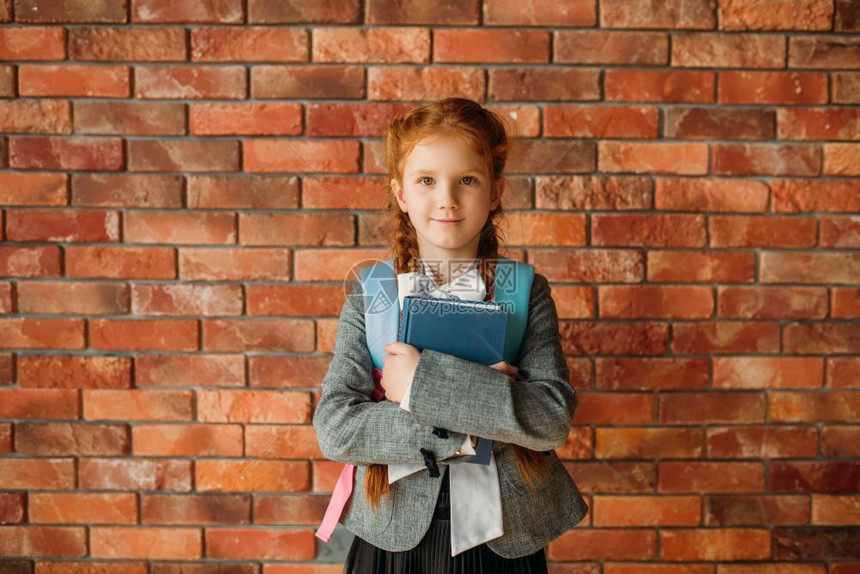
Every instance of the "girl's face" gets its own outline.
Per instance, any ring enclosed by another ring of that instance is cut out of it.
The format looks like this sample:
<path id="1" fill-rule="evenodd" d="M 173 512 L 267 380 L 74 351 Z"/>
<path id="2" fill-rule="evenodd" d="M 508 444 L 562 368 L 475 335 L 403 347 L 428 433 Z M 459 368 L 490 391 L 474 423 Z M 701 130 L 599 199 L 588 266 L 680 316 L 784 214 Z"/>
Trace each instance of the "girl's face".
<path id="1" fill-rule="evenodd" d="M 416 230 L 420 256 L 429 260 L 472 259 L 477 256 L 479 235 L 491 210 L 495 209 L 499 204 L 504 178 L 492 184 L 488 167 L 483 158 L 466 145 L 452 138 L 425 138 L 418 142 L 403 163 L 403 186 L 395 178 L 390 181 L 401 210 L 407 213 Z"/>

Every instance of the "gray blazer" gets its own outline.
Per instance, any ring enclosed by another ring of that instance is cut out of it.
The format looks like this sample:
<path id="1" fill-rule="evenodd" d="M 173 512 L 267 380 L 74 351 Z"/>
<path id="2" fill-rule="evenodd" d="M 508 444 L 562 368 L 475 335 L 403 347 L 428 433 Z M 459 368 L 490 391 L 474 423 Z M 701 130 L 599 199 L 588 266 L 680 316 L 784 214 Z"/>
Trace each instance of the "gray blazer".
<path id="1" fill-rule="evenodd" d="M 560 345 L 556 310 L 547 278 L 535 272 L 532 285 L 527 326 L 520 352 L 519 374 L 525 381 L 509 382 L 508 375 L 484 365 L 431 350 L 423 350 L 414 375 L 410 395 L 410 412 L 388 399 L 377 403 L 370 398 L 374 387 L 371 358 L 365 338 L 362 285 L 357 280 L 341 312 L 332 361 L 323 380 L 321 397 L 314 413 L 313 423 L 323 455 L 328 459 L 357 465 L 355 488 L 340 521 L 350 532 L 387 551 L 404 551 L 415 547 L 429 528 L 442 479 L 432 477 L 426 468 L 392 483 L 390 496 L 383 495 L 377 514 L 372 511 L 364 494 L 364 475 L 370 463 L 424 463 L 421 447 L 433 451 L 442 471 L 445 459 L 454 456 L 467 434 L 492 439 L 500 480 L 504 534 L 486 543 L 496 553 L 509 559 L 534 553 L 582 520 L 590 509 L 553 449 L 566 441 L 577 402 Z M 539 478 L 533 493 L 517 467 L 511 442 L 538 451 L 549 451 L 550 471 Z M 433 434 L 433 426 L 449 430 L 447 439 Z"/>

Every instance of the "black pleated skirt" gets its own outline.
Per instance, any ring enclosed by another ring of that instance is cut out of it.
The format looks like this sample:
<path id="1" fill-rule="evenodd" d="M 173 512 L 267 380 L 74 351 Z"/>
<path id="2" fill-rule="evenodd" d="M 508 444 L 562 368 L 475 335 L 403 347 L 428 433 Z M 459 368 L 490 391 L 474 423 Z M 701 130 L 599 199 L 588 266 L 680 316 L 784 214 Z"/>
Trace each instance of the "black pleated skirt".
<path id="1" fill-rule="evenodd" d="M 425 535 L 416 547 L 402 552 L 392 552 L 381 549 L 355 535 L 344 565 L 344 574 L 546 574 L 548 570 L 545 552 L 543 548 L 533 554 L 514 559 L 507 559 L 495 553 L 484 543 L 452 557 L 450 541 L 450 487 L 447 467 L 442 477 L 443 482 L 432 521 Z"/>

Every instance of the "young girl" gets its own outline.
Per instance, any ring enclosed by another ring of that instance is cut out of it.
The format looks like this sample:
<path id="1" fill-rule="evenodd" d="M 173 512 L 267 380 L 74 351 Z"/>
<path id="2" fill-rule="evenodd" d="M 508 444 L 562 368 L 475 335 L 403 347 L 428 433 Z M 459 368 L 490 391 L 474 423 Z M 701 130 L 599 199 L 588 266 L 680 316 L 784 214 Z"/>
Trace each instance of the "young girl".
<path id="1" fill-rule="evenodd" d="M 488 366 L 397 341 L 397 332 L 388 334 L 383 369 L 374 368 L 372 356 L 362 282 L 356 281 L 341 313 L 334 353 L 313 419 L 322 452 L 328 459 L 349 463 L 343 475 L 348 498 L 340 521 L 356 535 L 346 561 L 344 573 L 531 573 L 548 572 L 544 546 L 581 521 L 589 509 L 553 449 L 565 443 L 577 402 L 560 344 L 557 315 L 546 277 L 533 272 L 520 314 L 527 317 L 515 367 L 503 361 Z M 493 301 L 505 261 L 531 271 L 531 266 L 501 257 L 495 220 L 500 214 L 508 140 L 502 118 L 470 99 L 448 98 L 419 107 L 391 123 L 386 140 L 389 187 L 389 212 L 394 224 L 392 262 L 397 276 L 397 306 L 408 293 Z M 492 440 L 490 464 L 467 464 L 475 445 L 473 436 Z"/>

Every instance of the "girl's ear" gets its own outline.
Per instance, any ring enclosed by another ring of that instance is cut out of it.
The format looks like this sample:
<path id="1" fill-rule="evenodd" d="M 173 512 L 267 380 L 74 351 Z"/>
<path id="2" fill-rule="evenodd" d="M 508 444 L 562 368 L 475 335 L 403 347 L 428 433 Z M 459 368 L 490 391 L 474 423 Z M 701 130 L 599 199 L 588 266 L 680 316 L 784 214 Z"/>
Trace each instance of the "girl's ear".
<path id="1" fill-rule="evenodd" d="M 490 207 L 491 211 L 497 208 L 500 203 L 502 194 L 504 190 L 505 184 L 505 178 L 506 177 L 502 176 L 494 183 L 491 196 L 491 202 Z"/>
<path id="2" fill-rule="evenodd" d="M 403 190 L 399 183 L 396 179 L 392 178 L 390 181 L 390 186 L 400 207 L 402 212 L 407 212 L 407 209 L 403 192 Z"/>

